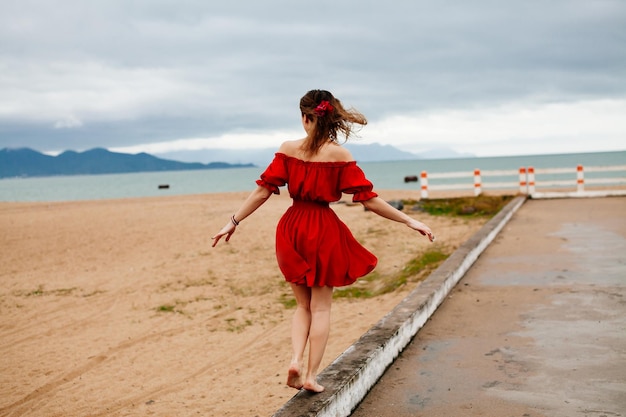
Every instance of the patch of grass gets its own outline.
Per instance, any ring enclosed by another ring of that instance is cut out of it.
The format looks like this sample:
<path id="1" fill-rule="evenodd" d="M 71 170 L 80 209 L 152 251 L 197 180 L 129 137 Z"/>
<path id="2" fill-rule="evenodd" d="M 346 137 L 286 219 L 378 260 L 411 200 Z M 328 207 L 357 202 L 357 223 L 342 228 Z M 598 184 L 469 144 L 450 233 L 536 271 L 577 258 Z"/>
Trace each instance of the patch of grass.
<path id="1" fill-rule="evenodd" d="M 333 298 L 337 299 L 338 298 L 370 298 L 374 295 L 372 291 L 366 288 L 362 288 L 358 286 L 354 285 L 350 286 L 344 288 L 336 289 L 333 294 Z"/>
<path id="2" fill-rule="evenodd" d="M 181 307 L 182 305 L 183 307 L 189 303 L 187 302 L 180 301 L 176 300 L 173 304 L 164 304 L 157 307 L 156 310 L 157 312 L 170 313 L 174 313 L 185 314 Z"/>
<path id="3" fill-rule="evenodd" d="M 448 255 L 438 250 L 429 250 L 423 254 L 420 258 L 415 258 L 408 262 L 402 270 L 399 275 L 402 278 L 407 278 L 411 276 L 415 275 L 421 272 L 426 269 L 434 269 L 450 255 Z"/>
<path id="4" fill-rule="evenodd" d="M 42 284 L 37 289 L 29 292 L 25 294 L 27 297 L 34 296 L 41 296 L 45 294 Z"/>
<path id="5" fill-rule="evenodd" d="M 334 290 L 334 298 L 370 298 L 392 292 L 405 285 L 410 282 L 418 282 L 424 279 L 444 261 L 450 255 L 437 249 L 433 249 L 426 252 L 420 256 L 409 261 L 402 270 L 395 274 L 387 276 L 382 276 L 374 271 L 358 281 L 355 285 Z"/>
<path id="6" fill-rule="evenodd" d="M 175 312 L 176 310 L 176 306 L 174 305 L 162 305 L 158 307 L 157 308 L 156 310 L 160 312 Z"/>
<path id="7" fill-rule="evenodd" d="M 495 196 L 482 195 L 474 197 L 465 197 L 438 199 L 426 199 L 418 201 L 402 201 L 406 206 L 411 205 L 419 210 L 432 215 L 449 216 L 489 217 L 491 217 L 498 213 L 504 206 L 515 197 L 511 195 Z"/>
<path id="8" fill-rule="evenodd" d="M 63 288 L 51 290 L 44 290 L 43 285 L 38 285 L 37 289 L 24 293 L 20 292 L 16 293 L 16 295 L 28 297 L 34 297 L 50 295 L 63 296 L 72 295 L 78 288 L 74 287 L 70 288 Z"/>
<path id="9" fill-rule="evenodd" d="M 279 302 L 287 309 L 291 309 L 296 307 L 297 304 L 295 299 L 292 294 L 284 293 L 279 297 Z"/>
<path id="10" fill-rule="evenodd" d="M 372 271 L 371 273 L 361 278 L 354 284 L 350 286 L 336 288 L 333 293 L 333 299 L 344 298 L 372 298 L 375 294 L 373 289 L 374 285 L 372 283 L 380 281 L 382 278 L 378 271 Z"/>
<path id="11" fill-rule="evenodd" d="M 251 326 L 253 324 L 251 320 L 247 319 L 242 323 L 241 324 L 237 324 L 237 319 L 235 318 L 228 318 L 224 320 L 228 323 L 227 331 L 240 333 L 242 331 L 247 327 Z"/>
<path id="12" fill-rule="evenodd" d="M 388 279 L 384 280 L 384 284 L 378 290 L 375 295 L 380 295 L 392 292 L 410 282 L 418 282 L 423 280 L 443 262 L 450 255 L 435 248 L 426 252 L 419 257 L 411 260 L 406 264 L 402 270 Z"/>

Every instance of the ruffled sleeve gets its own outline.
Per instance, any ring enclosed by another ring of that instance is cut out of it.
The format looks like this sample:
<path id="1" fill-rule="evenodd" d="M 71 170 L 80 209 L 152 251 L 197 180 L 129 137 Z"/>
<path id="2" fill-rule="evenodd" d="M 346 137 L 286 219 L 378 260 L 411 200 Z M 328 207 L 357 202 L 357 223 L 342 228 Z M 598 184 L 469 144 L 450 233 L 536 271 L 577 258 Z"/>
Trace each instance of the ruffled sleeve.
<path id="1" fill-rule="evenodd" d="M 287 175 L 286 162 L 283 154 L 277 153 L 272 161 L 256 182 L 257 185 L 267 188 L 274 194 L 281 194 L 278 187 L 286 185 L 287 180 Z"/>
<path id="2" fill-rule="evenodd" d="M 349 163 L 343 170 L 340 180 L 340 191 L 347 194 L 353 194 L 352 202 L 359 202 L 366 201 L 378 196 L 378 194 L 372 191 L 373 189 L 373 185 L 365 176 L 364 172 L 354 163 Z"/>

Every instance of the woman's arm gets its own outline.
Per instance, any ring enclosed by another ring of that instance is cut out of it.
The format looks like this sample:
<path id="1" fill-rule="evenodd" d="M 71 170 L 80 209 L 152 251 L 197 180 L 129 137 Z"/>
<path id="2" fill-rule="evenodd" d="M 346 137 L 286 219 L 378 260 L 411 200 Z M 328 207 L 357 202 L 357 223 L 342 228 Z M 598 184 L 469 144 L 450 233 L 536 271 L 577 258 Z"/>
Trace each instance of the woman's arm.
<path id="1" fill-rule="evenodd" d="M 394 221 L 402 223 L 428 237 L 431 242 L 434 241 L 435 237 L 433 233 L 429 227 L 423 223 L 416 220 L 399 210 L 398 210 L 379 197 L 375 197 L 362 203 L 364 207 L 380 216 Z"/>
<path id="2" fill-rule="evenodd" d="M 225 241 L 228 242 L 230 238 L 235 231 L 237 225 L 246 218 L 267 201 L 272 194 L 270 190 L 264 187 L 259 186 L 253 191 L 252 191 L 245 201 L 228 222 L 216 235 L 212 237 L 213 241 L 212 245 L 214 248 L 223 236 L 226 236 Z"/>

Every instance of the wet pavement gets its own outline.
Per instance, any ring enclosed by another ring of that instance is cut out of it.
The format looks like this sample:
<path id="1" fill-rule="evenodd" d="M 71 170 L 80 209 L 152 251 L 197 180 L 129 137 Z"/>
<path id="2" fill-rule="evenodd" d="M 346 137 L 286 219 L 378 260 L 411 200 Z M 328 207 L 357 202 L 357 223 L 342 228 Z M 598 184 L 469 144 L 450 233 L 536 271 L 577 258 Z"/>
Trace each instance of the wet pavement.
<path id="1" fill-rule="evenodd" d="M 580 199 L 530 200 L 524 204 L 451 292 L 443 303 L 353 412 L 352 417 L 465 416 L 573 417 L 577 416 L 610 417 L 626 415 L 626 197 Z"/>

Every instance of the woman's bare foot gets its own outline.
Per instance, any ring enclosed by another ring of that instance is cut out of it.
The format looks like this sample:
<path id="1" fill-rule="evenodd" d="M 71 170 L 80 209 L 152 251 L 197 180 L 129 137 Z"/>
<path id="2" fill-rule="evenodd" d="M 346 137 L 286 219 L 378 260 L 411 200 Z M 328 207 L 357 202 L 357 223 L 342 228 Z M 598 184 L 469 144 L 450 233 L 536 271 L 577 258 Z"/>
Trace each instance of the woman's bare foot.
<path id="1" fill-rule="evenodd" d="M 297 389 L 302 389 L 303 385 L 301 378 L 301 372 L 299 364 L 291 364 L 288 371 L 287 386 Z"/>
<path id="2" fill-rule="evenodd" d="M 307 381 L 303 384 L 303 388 L 308 391 L 316 393 L 320 393 L 324 391 L 325 390 L 324 386 L 323 386 L 319 384 L 314 380 L 312 381 Z"/>

